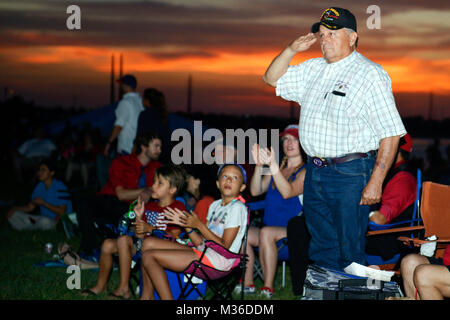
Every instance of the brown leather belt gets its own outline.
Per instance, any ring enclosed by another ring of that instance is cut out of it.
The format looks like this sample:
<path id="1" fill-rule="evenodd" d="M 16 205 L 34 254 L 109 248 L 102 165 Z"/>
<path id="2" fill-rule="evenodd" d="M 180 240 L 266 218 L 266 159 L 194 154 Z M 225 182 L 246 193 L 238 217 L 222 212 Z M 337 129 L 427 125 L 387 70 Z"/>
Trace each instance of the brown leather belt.
<path id="1" fill-rule="evenodd" d="M 375 156 L 377 152 L 373 150 L 365 153 L 351 153 L 341 157 L 332 158 L 316 157 L 312 157 L 308 156 L 308 160 L 309 158 L 315 166 L 319 168 L 330 165 L 331 164 L 338 164 L 347 162 L 358 159 L 363 158 L 370 156 Z"/>

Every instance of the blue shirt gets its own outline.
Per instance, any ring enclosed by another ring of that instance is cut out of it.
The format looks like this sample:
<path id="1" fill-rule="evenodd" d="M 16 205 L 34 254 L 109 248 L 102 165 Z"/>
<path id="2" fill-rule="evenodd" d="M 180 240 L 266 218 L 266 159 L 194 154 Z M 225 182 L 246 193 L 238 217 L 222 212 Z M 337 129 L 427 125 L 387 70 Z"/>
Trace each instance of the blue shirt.
<path id="1" fill-rule="evenodd" d="M 46 202 L 52 205 L 57 206 L 66 205 L 66 209 L 65 213 L 72 213 L 72 203 L 70 199 L 64 199 L 70 196 L 65 185 L 60 181 L 56 179 L 53 179 L 49 189 L 46 189 L 44 182 L 39 182 L 33 191 L 31 198 L 32 200 L 38 197 L 42 198 Z M 43 206 L 40 206 L 40 215 L 48 217 L 52 219 L 57 219 L 58 215 L 50 210 Z"/>
<path id="2" fill-rule="evenodd" d="M 274 226 L 287 227 L 287 224 L 290 219 L 298 215 L 303 209 L 303 207 L 298 196 L 293 197 L 286 199 L 284 199 L 276 187 L 273 187 L 273 178 L 271 178 L 271 182 L 265 199 L 265 206 L 264 213 L 263 222 L 265 226 Z M 295 180 L 298 173 L 302 170 L 304 166 L 303 166 L 293 174 L 293 181 Z"/>

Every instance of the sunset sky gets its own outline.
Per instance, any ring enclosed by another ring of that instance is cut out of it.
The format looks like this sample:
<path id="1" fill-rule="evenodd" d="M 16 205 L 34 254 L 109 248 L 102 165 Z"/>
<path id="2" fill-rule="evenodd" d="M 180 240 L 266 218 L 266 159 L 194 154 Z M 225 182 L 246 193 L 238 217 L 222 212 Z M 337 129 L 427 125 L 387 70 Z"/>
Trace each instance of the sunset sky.
<path id="1" fill-rule="evenodd" d="M 164 91 L 170 111 L 185 110 L 188 76 L 193 75 L 192 111 L 289 116 L 289 103 L 275 96 L 274 89 L 265 85 L 261 78 L 273 58 L 294 39 L 309 32 L 311 25 L 318 20 L 323 10 L 332 5 L 350 9 L 357 17 L 359 41 L 358 51 L 383 66 L 390 76 L 399 111 L 403 116 L 422 115 L 428 118 L 429 94 L 433 91 L 433 118 L 450 117 L 450 0 L 344 1 L 266 0 L 172 0 L 150 1 L 111 1 L 1 0 L 0 9 L 0 86 L 9 88 L 40 105 L 74 105 L 95 108 L 109 103 L 110 55 L 116 56 L 116 74 L 120 53 L 124 58 L 124 73 L 133 73 L 137 78 L 140 93 L 148 86 Z M 71 31 L 66 28 L 66 7 L 76 3 L 81 9 L 81 30 Z M 381 10 L 381 29 L 369 29 L 366 22 L 370 15 L 366 10 L 371 5 L 378 5 Z M 298 63 L 306 59 L 321 56 L 320 48 L 316 43 L 309 51 L 298 55 L 292 63 Z"/>

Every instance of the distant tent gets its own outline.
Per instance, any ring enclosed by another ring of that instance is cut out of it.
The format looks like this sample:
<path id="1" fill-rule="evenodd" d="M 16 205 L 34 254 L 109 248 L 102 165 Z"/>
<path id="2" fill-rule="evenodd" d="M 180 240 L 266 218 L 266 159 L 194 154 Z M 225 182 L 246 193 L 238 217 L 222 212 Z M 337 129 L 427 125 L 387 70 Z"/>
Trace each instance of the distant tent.
<path id="1" fill-rule="evenodd" d="M 65 127 L 68 121 L 72 127 L 77 127 L 80 129 L 82 129 L 85 123 L 89 123 L 92 127 L 100 129 L 102 135 L 106 137 L 110 134 L 113 127 L 114 122 L 115 118 L 114 111 L 118 103 L 108 105 L 103 107 L 97 108 L 81 114 L 76 115 L 68 119 L 48 124 L 45 128 L 47 133 L 51 135 L 56 135 L 60 133 Z"/>
<path id="2" fill-rule="evenodd" d="M 82 114 L 76 115 L 68 119 L 48 124 L 45 128 L 47 133 L 51 135 L 56 135 L 62 132 L 68 122 L 74 127 L 82 129 L 85 123 L 89 123 L 92 127 L 100 129 L 101 132 L 104 137 L 108 137 L 113 127 L 115 119 L 114 111 L 118 104 L 118 101 L 116 103 L 88 111 Z M 185 118 L 179 115 L 171 113 L 169 116 L 169 128 L 171 133 L 178 128 L 183 128 L 189 130 L 193 135 L 194 131 L 194 121 Z M 207 129 L 203 126 L 203 132 Z"/>

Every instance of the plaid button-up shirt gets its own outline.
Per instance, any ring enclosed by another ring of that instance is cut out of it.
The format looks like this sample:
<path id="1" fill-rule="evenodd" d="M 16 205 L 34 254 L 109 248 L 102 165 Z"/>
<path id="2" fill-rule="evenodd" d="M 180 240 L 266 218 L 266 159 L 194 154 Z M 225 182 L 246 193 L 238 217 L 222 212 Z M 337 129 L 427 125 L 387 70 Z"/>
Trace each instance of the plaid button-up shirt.
<path id="1" fill-rule="evenodd" d="M 322 58 L 311 59 L 294 66 L 289 66 L 288 71 L 277 81 L 276 94 L 286 100 L 298 102 L 301 107 L 299 126 L 300 141 L 305 151 L 309 156 L 330 157 L 337 157 L 356 152 L 366 152 L 378 149 L 381 139 L 393 136 L 403 136 L 406 132 L 395 104 L 389 76 L 381 66 L 371 61 L 354 50 L 352 54 L 337 62 L 329 64 Z"/>

